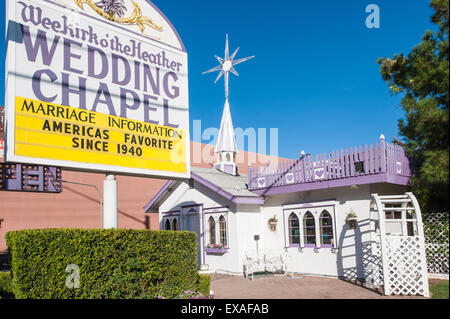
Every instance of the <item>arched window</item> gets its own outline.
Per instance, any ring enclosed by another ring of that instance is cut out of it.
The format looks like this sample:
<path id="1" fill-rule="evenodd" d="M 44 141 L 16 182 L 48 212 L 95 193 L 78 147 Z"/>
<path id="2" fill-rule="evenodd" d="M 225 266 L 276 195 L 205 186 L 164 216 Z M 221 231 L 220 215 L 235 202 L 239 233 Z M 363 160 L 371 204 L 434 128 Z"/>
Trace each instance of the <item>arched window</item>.
<path id="1" fill-rule="evenodd" d="M 316 244 L 316 238 L 315 221 L 314 217 L 312 213 L 308 211 L 306 213 L 303 218 L 303 222 L 304 240 L 305 245 L 310 244 Z"/>
<path id="2" fill-rule="evenodd" d="M 289 238 L 289 242 L 291 245 L 296 244 L 300 244 L 300 237 L 299 224 L 299 220 L 295 213 L 291 213 L 288 219 Z"/>
<path id="3" fill-rule="evenodd" d="M 166 219 L 165 226 L 165 230 L 171 230 L 171 227 L 169 219 Z"/>
<path id="4" fill-rule="evenodd" d="M 210 217 L 208 221 L 209 225 L 209 244 L 215 244 L 216 242 L 216 235 L 215 226 L 215 222 L 213 217 Z"/>
<path id="5" fill-rule="evenodd" d="M 225 218 L 222 216 L 220 216 L 219 221 L 220 239 L 220 244 L 222 244 L 225 246 L 227 246 L 227 227 Z"/>
<path id="6" fill-rule="evenodd" d="M 172 229 L 174 230 L 178 230 L 178 228 L 177 219 L 175 219 L 177 218 L 173 219 L 172 225 Z"/>
<path id="7" fill-rule="evenodd" d="M 329 212 L 325 210 L 321 213 L 320 218 L 320 232 L 321 244 L 330 245 L 332 244 L 333 236 L 333 227 L 332 218 Z"/>

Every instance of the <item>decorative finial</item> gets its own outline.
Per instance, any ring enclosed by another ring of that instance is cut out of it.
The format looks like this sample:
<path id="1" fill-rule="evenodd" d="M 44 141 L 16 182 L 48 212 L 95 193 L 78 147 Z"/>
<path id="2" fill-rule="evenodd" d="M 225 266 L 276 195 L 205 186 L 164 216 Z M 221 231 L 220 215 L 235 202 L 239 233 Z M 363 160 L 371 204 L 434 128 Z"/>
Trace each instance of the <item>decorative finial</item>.
<path id="1" fill-rule="evenodd" d="M 237 76 L 240 76 L 234 68 L 234 66 L 241 63 L 251 59 L 256 56 L 252 56 L 236 60 L 234 59 L 239 49 L 239 47 L 235 50 L 231 56 L 229 55 L 228 34 L 226 34 L 225 54 L 224 58 L 221 58 L 216 55 L 215 54 L 215 58 L 219 61 L 220 65 L 210 69 L 202 73 L 203 74 L 212 73 L 210 72 L 220 71 L 214 83 L 216 83 L 224 74 L 225 90 L 225 98 L 228 99 L 229 95 L 229 86 L 228 82 L 229 78 L 229 72 L 231 72 Z"/>
<path id="2" fill-rule="evenodd" d="M 380 136 L 380 140 L 385 140 L 385 137 L 382 133 Z"/>

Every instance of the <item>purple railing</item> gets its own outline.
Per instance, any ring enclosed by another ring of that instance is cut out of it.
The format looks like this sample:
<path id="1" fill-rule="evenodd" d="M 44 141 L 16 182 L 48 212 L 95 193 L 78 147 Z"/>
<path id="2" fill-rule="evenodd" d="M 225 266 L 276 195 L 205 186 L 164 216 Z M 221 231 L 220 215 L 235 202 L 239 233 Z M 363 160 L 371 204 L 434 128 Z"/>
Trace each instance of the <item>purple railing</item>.
<path id="1" fill-rule="evenodd" d="M 328 158 L 326 153 L 316 155 L 315 160 L 313 156 L 309 155 L 304 156 L 298 160 L 286 160 L 278 162 L 276 166 L 270 165 L 254 168 L 249 167 L 248 178 L 248 186 L 250 190 L 262 189 L 270 187 L 283 186 L 293 184 L 308 183 L 339 179 L 374 174 L 386 173 L 409 177 L 411 176 L 409 161 L 404 150 L 401 146 L 385 143 L 384 137 L 381 137 L 379 144 L 361 146 L 329 153 Z"/>

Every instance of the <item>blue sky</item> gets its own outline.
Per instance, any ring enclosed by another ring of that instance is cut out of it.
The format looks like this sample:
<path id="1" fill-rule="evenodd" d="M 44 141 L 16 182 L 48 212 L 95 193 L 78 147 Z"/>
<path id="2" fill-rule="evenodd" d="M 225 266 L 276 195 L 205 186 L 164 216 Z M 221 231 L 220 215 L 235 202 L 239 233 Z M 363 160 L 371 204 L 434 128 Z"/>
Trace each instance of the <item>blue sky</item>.
<path id="1" fill-rule="evenodd" d="M 379 72 L 378 58 L 402 52 L 407 53 L 419 42 L 426 29 L 433 29 L 430 19 L 432 12 L 427 0 L 391 0 L 303 1 L 285 0 L 275 2 L 250 0 L 242 1 L 233 0 L 223 1 L 199 0 L 193 1 L 153 0 L 172 22 L 177 29 L 188 51 L 189 65 L 189 85 L 191 126 L 193 120 L 202 120 L 202 128 L 219 127 L 224 99 L 223 80 L 214 85 L 215 74 L 200 75 L 204 71 L 218 64 L 213 55 L 223 56 L 226 32 L 229 36 L 231 51 L 240 46 L 237 58 L 255 55 L 255 59 L 235 67 L 241 77 L 230 76 L 230 103 L 234 126 L 242 128 L 266 128 L 268 133 L 270 128 L 278 128 L 278 154 L 283 157 L 297 158 L 303 148 L 308 153 L 314 154 L 376 142 L 382 132 L 390 142 L 398 134 L 397 121 L 404 116 L 400 106 L 400 97 L 391 97 L 388 89 Z M 371 3 L 379 5 L 381 24 L 379 29 L 368 29 L 365 25 L 367 14 L 364 9 Z M 4 39 L 5 21 L 1 20 L 1 49 L 0 60 L 4 61 Z M 1 1 L 1 16 L 5 16 L 4 8 L 5 2 Z M 3 104 L 4 92 L 0 91 L 0 103 Z M 248 145 L 237 145 L 241 149 L 246 149 Z M 3 77 L 0 87 L 4 87 Z M 0 72 L 4 73 L 3 63 Z"/>

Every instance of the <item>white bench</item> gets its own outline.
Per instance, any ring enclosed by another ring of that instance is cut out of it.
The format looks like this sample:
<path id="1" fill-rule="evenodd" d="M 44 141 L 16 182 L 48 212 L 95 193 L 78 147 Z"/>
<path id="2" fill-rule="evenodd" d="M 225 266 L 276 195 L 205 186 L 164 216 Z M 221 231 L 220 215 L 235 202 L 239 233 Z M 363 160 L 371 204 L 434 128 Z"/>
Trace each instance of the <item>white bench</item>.
<path id="1" fill-rule="evenodd" d="M 273 251 L 261 251 L 257 252 L 252 250 L 248 250 L 244 252 L 243 267 L 245 277 L 248 278 L 254 279 L 254 273 L 261 272 L 270 272 L 274 273 L 279 272 L 286 272 L 286 264 L 283 257 L 281 253 Z"/>

